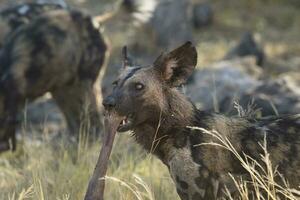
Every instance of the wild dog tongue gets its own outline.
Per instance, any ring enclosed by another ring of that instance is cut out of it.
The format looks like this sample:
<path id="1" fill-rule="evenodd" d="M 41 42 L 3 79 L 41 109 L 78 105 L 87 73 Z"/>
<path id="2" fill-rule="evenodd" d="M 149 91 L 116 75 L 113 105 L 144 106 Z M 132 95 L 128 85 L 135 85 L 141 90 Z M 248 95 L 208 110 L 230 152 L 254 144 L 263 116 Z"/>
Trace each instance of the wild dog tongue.
<path id="1" fill-rule="evenodd" d="M 119 125 L 123 118 L 114 112 L 109 112 L 105 117 L 105 130 L 102 147 L 100 153 L 94 172 L 90 180 L 84 200 L 104 200 L 104 194 L 105 182 L 104 178 L 107 170 L 108 163 L 112 148 L 116 132 Z"/>

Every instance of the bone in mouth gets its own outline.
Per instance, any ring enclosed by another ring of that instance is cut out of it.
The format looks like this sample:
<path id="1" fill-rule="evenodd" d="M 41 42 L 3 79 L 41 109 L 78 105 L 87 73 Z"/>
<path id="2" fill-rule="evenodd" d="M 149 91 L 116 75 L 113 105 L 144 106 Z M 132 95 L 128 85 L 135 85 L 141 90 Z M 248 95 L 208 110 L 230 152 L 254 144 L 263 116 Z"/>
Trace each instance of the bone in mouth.
<path id="1" fill-rule="evenodd" d="M 105 117 L 105 131 L 103 141 L 103 146 L 102 146 L 98 160 L 92 176 L 90 180 L 86 194 L 84 200 L 104 200 L 104 194 L 105 182 L 104 178 L 107 170 L 109 158 L 111 153 L 115 136 L 118 127 L 121 122 L 122 124 L 124 120 L 118 115 L 114 112 L 109 112 Z"/>

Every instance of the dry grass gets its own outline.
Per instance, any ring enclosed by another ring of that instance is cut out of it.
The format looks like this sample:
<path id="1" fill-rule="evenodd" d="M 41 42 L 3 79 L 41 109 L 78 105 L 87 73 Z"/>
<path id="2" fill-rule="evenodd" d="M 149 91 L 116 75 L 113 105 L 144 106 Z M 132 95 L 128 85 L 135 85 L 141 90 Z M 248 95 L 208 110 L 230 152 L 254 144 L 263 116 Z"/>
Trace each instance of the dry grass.
<path id="1" fill-rule="evenodd" d="M 59 199 L 63 200 L 70 199 L 82 199 L 86 189 L 89 178 L 96 162 L 101 145 L 101 141 L 96 141 L 88 143 L 85 139 L 77 144 L 72 143 L 65 137 L 55 139 L 51 139 L 46 134 L 41 137 L 30 136 L 27 132 L 23 143 L 18 144 L 18 151 L 13 153 L 9 152 L 0 155 L 0 200 L 10 199 L 12 200 L 31 199 L 46 200 Z M 174 186 L 168 174 L 167 168 L 158 160 L 152 157 L 147 156 L 143 150 L 137 144 L 136 146 L 128 134 L 119 134 L 116 138 L 115 146 L 111 158 L 108 174 L 108 179 L 105 194 L 107 199 L 122 199 L 126 200 L 137 199 L 177 199 L 177 195 L 174 189 Z"/>

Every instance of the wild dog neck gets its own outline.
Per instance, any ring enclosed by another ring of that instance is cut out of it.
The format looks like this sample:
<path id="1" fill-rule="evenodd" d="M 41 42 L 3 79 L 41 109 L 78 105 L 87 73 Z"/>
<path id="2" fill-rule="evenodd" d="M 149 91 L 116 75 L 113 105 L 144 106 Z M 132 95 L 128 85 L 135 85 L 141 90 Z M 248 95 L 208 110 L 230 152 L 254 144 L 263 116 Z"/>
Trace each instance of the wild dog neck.
<path id="1" fill-rule="evenodd" d="M 175 89 L 167 89 L 165 92 L 165 99 L 164 107 L 161 113 L 157 113 L 157 117 L 156 120 L 152 120 L 144 123 L 134 128 L 134 135 L 137 142 L 143 146 L 147 150 L 151 153 L 153 153 L 162 159 L 163 156 L 161 151 L 167 146 L 171 146 L 175 143 L 176 135 L 180 129 L 180 131 L 185 130 L 186 126 L 192 125 L 194 119 L 195 107 L 192 102 L 189 101 L 186 96 L 185 96 Z"/>

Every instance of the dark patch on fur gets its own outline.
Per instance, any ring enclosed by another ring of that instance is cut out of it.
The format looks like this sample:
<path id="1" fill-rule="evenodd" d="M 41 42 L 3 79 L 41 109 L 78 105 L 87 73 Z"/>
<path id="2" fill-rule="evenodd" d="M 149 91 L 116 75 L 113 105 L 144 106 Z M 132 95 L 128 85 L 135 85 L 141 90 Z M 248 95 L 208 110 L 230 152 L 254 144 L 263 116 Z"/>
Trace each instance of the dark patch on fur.
<path id="1" fill-rule="evenodd" d="M 1 74 L 0 81 L 2 82 L 6 80 L 8 75 L 8 70 L 12 65 L 13 63 L 18 61 L 18 58 L 16 58 L 12 55 L 13 43 L 11 43 L 7 45 L 6 48 L 0 50 L 0 76 Z"/>
<path id="2" fill-rule="evenodd" d="M 182 200 L 190 200 L 188 198 L 188 194 L 177 188 L 177 192 L 178 194 L 181 199 Z"/>
<path id="3" fill-rule="evenodd" d="M 174 141 L 174 146 L 177 148 L 182 148 L 186 146 L 187 144 L 187 134 L 186 134 L 183 132 L 177 129 L 178 130 L 174 129 L 176 130 L 172 130 L 169 132 L 173 132 L 175 133 L 174 136 L 175 140 Z"/>
<path id="4" fill-rule="evenodd" d="M 250 149 L 249 146 L 249 142 L 258 144 L 256 143 L 262 140 L 261 139 L 263 139 L 263 135 L 261 135 L 261 138 L 258 138 L 256 134 L 254 133 L 257 131 L 255 127 L 253 126 L 249 126 L 251 127 L 246 127 L 245 129 L 240 132 L 242 133 L 240 133 L 242 137 L 241 140 L 241 146 L 243 147 L 242 151 L 246 154 L 252 157 L 252 158 L 256 158 L 253 156 L 256 156 L 253 151 L 253 149 Z M 264 152 L 259 152 L 262 153 Z M 258 159 L 257 157 L 256 159 Z"/>
<path id="5" fill-rule="evenodd" d="M 141 69 L 141 67 L 135 67 L 137 68 L 133 68 L 127 75 L 123 80 L 121 84 L 120 85 L 121 88 L 127 80 L 134 75 L 137 71 Z"/>
<path id="6" fill-rule="evenodd" d="M 204 165 L 202 160 L 201 153 L 200 149 L 193 146 L 203 142 L 202 135 L 199 130 L 187 129 L 186 132 L 187 130 L 190 134 L 189 135 L 191 143 L 191 152 L 193 160 L 198 164 L 199 164 L 202 166 Z M 196 108 L 194 108 L 194 117 L 195 121 L 193 122 L 193 126 L 200 127 L 200 128 L 209 129 L 208 125 L 205 122 L 206 119 L 213 116 L 209 113 L 205 111 L 200 111 Z"/>
<path id="7" fill-rule="evenodd" d="M 290 164 L 291 163 L 295 160 L 293 159 L 296 158 L 300 155 L 298 155 L 298 149 L 296 145 L 292 143 L 290 146 L 289 152 L 287 156 L 287 158 Z M 284 163 L 281 164 L 284 165 Z"/>
<path id="8" fill-rule="evenodd" d="M 155 150 L 155 155 L 169 168 L 170 167 L 167 162 L 163 162 L 165 161 L 165 154 L 161 149 L 157 148 Z"/>
<path id="9" fill-rule="evenodd" d="M 87 72 L 84 68 L 80 68 L 78 72 L 79 72 L 78 74 L 80 79 L 82 80 L 89 79 L 91 75 L 91 73 Z M 85 64 L 85 60 L 87 59 L 83 58 L 86 56 L 83 55 L 80 60 L 79 65 L 79 66 L 83 66 Z"/>
<path id="10" fill-rule="evenodd" d="M 81 12 L 73 10 L 71 13 L 71 17 L 74 22 L 77 22 L 82 20 L 83 16 L 83 14 Z"/>
<path id="11" fill-rule="evenodd" d="M 69 78 L 71 79 L 67 81 L 66 84 L 68 86 L 72 86 L 74 83 L 75 85 L 76 79 L 75 77 L 71 77 L 73 78 Z"/>
<path id="12" fill-rule="evenodd" d="M 176 182 L 180 185 L 181 189 L 185 190 L 188 189 L 188 184 L 184 181 L 182 181 L 177 175 L 176 177 Z"/>
<path id="13" fill-rule="evenodd" d="M 54 53 L 51 48 L 50 39 L 55 39 L 51 42 L 54 42 L 58 44 L 62 44 L 67 35 L 67 33 L 55 25 L 51 25 L 51 20 L 50 22 L 48 18 L 42 17 L 37 20 L 27 29 L 25 34 L 27 39 L 25 42 L 29 42 L 32 49 L 29 56 L 36 59 L 32 59 L 28 69 L 26 70 L 25 75 L 26 78 L 30 84 L 34 84 L 37 80 L 42 75 L 42 71 L 41 67 L 49 60 L 53 58 Z"/>
<path id="14" fill-rule="evenodd" d="M 200 194 L 196 192 L 194 195 L 193 193 L 192 200 L 202 200 L 203 199 L 201 195 Z"/>
<path id="15" fill-rule="evenodd" d="M 20 27 L 25 24 L 27 24 L 42 14 L 43 14 L 48 11 L 55 10 L 59 10 L 64 8 L 59 5 L 53 4 L 46 4 L 28 3 L 25 3 L 18 5 L 4 9 L 0 11 L 0 17 L 3 22 L 7 23 L 9 29 L 7 33 L 5 32 L 3 33 L 5 37 L 9 37 L 12 32 L 16 30 Z M 25 5 L 27 9 L 28 10 L 22 13 L 20 11 L 21 8 L 24 8 Z M 0 47 L 2 47 L 2 42 L 4 41 L 0 41 Z"/>
<path id="16" fill-rule="evenodd" d="M 30 68 L 26 70 L 25 75 L 25 76 L 29 83 L 34 84 L 37 80 L 42 74 L 40 69 L 37 67 L 39 66 L 33 65 L 32 64 Z"/>
<path id="17" fill-rule="evenodd" d="M 79 27 L 83 26 L 86 31 L 87 35 L 82 34 L 82 39 L 86 41 L 86 47 L 80 59 L 79 70 L 79 77 L 81 80 L 90 79 L 94 81 L 95 81 L 98 76 L 100 67 L 98 65 L 102 65 L 104 61 L 106 55 L 101 52 L 105 52 L 107 47 L 106 46 L 104 40 L 98 30 L 93 25 L 91 17 L 87 15 L 85 15 L 77 11 L 72 11 L 71 14 L 72 20 L 76 23 L 77 23 Z"/>
<path id="18" fill-rule="evenodd" d="M 205 189 L 206 187 L 206 185 L 207 179 L 206 179 L 202 177 L 196 177 L 195 180 L 194 180 L 199 189 Z"/>

